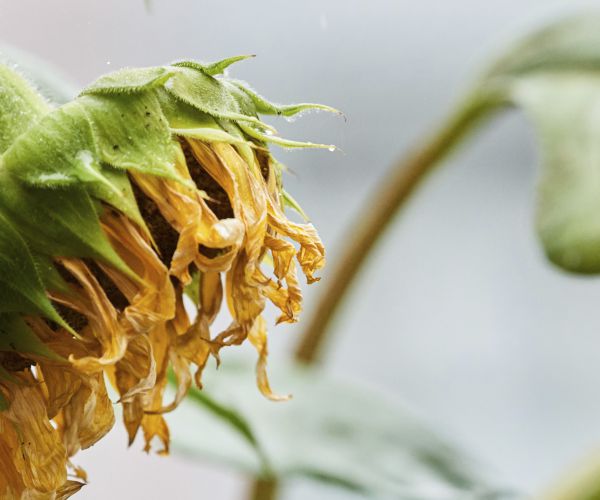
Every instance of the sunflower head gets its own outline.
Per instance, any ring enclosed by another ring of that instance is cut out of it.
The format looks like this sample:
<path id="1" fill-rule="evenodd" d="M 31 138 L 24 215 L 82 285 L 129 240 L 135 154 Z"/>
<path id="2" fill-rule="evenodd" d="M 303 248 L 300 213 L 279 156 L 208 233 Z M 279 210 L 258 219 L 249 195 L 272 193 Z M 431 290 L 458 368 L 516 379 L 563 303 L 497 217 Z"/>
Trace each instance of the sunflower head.
<path id="1" fill-rule="evenodd" d="M 299 208 L 282 187 L 282 166 L 271 156 L 268 146 L 272 143 L 287 147 L 327 147 L 331 146 L 285 140 L 259 118 L 261 114 L 290 116 L 307 109 L 332 110 L 325 106 L 309 104 L 278 106 L 265 100 L 241 82 L 220 76 L 225 68 L 243 56 L 209 64 L 182 62 L 167 66 L 122 70 L 102 77 L 72 101 L 54 110 L 9 68 L 0 67 L 0 147 L 0 392 L 0 496 L 7 499 L 52 494 L 64 499 L 81 487 L 81 481 L 68 481 L 66 475 L 70 457 L 99 440 L 115 423 L 105 379 L 118 391 L 130 444 L 142 428 L 148 451 L 155 437 L 168 452 L 169 432 L 162 415 L 177 406 L 193 382 L 200 385 L 202 371 L 210 355 L 218 359 L 220 348 L 249 340 L 258 351 L 257 380 L 261 392 L 274 400 L 266 374 L 267 340 L 263 311 L 268 300 L 280 310 L 279 322 L 296 322 L 302 306 L 298 267 L 309 283 L 319 279 L 314 275 L 324 264 L 324 248 L 312 224 L 290 222 L 283 212 L 286 204 Z M 231 320 L 225 331 L 213 331 L 212 325 L 224 302 Z M 173 401 L 163 399 L 169 369 L 175 373 L 178 385 Z M 194 315 L 185 311 L 185 295 L 195 304 Z"/>

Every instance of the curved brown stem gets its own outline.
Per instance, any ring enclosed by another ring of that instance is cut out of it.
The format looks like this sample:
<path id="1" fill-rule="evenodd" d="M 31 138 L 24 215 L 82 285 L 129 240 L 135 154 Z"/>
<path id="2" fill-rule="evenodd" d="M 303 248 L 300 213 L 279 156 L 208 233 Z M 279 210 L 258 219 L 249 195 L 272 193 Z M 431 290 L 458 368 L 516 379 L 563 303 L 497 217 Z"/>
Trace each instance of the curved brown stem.
<path id="1" fill-rule="evenodd" d="M 370 199 L 374 202 L 369 211 L 362 215 L 358 224 L 354 224 L 347 239 L 348 245 L 341 256 L 337 258 L 336 266 L 333 271 L 327 278 L 315 311 L 305 329 L 295 352 L 295 359 L 304 363 L 314 363 L 318 358 L 328 331 L 330 324 L 350 287 L 359 274 L 361 267 L 397 212 L 406 202 L 425 176 L 451 152 L 456 145 L 501 103 L 498 98 L 488 94 L 476 94 L 468 100 L 449 118 L 435 135 L 421 147 L 401 159 L 382 180 Z"/>

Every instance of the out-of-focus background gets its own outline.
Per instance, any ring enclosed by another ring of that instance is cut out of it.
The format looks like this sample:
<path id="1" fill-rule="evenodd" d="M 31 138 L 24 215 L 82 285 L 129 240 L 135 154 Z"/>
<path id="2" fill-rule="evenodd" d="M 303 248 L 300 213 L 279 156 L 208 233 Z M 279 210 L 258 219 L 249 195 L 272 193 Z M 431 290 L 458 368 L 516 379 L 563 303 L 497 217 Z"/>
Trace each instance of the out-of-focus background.
<path id="1" fill-rule="evenodd" d="M 600 280 L 570 277 L 546 264 L 533 234 L 532 215 L 537 156 L 534 137 L 522 115 L 510 113 L 492 124 L 430 179 L 393 226 L 363 272 L 335 326 L 326 369 L 341 377 L 361 380 L 414 407 L 441 433 L 480 459 L 497 482 L 528 492 L 538 491 L 578 457 L 600 445 L 600 316 L 598 304 Z M 598 3 L 569 0 L 419 0 L 252 1 L 156 0 L 110 0 L 83 2 L 79 0 L 0 0 L 0 40 L 30 52 L 55 65 L 80 86 L 106 72 L 124 66 L 156 65 L 187 57 L 206 61 L 249 52 L 259 57 L 233 67 L 231 72 L 277 102 L 317 101 L 342 109 L 349 119 L 313 113 L 295 122 L 277 124 L 282 135 L 339 145 L 344 153 L 283 151 L 278 155 L 292 170 L 285 184 L 306 209 L 327 244 L 331 262 L 352 237 L 352 225 L 377 202 L 373 189 L 399 155 L 442 117 L 484 61 L 513 36 L 550 19 Z M 118 425 L 109 437 L 76 458 L 91 473 L 91 481 L 79 498 L 188 499 L 234 500 L 243 497 L 245 478 L 213 464 L 144 455 L 139 442 L 127 451 L 124 431 Z M 272 329 L 272 357 L 284 359 L 301 329 L 297 326 Z M 287 488 L 285 499 L 329 498 L 328 492 L 306 484 L 294 484 Z M 317 284 L 307 291 L 307 313 L 319 293 Z M 342 493 L 331 493 L 331 498 L 349 498 Z"/>

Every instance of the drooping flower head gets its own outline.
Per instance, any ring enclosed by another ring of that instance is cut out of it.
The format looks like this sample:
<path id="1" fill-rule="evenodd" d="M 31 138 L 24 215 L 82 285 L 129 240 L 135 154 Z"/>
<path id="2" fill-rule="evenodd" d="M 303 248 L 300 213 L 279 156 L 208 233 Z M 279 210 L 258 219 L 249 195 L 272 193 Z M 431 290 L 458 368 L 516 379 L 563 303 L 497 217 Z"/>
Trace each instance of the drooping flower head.
<path id="1" fill-rule="evenodd" d="M 149 451 L 152 439 L 158 438 L 168 452 L 169 432 L 162 415 L 177 406 L 194 380 L 198 385 L 209 355 L 218 358 L 220 348 L 249 340 L 258 351 L 257 378 L 261 392 L 274 400 L 266 375 L 267 338 L 263 311 L 268 300 L 280 310 L 280 322 L 296 322 L 302 306 L 297 264 L 310 283 L 324 263 L 324 248 L 312 224 L 293 223 L 284 215 L 285 204 L 296 204 L 282 188 L 282 166 L 269 154 L 269 142 L 288 147 L 330 147 L 281 139 L 259 118 L 259 114 L 290 115 L 312 108 L 331 110 L 325 106 L 305 104 L 286 106 L 273 105 L 239 82 L 218 75 L 239 57 L 207 65 L 189 61 L 161 67 L 122 70 L 102 77 L 69 103 L 54 110 L 7 67 L 0 68 L 0 149 L 0 333 L 0 496 L 4 498 L 67 497 L 79 489 L 82 482 L 66 480 L 70 456 L 98 441 L 113 426 L 114 418 L 104 379 L 108 378 L 120 395 L 124 421 L 131 443 L 141 427 Z M 231 324 L 219 333 L 211 327 L 225 300 Z M 174 400 L 165 402 L 164 393 L 170 368 L 179 382 Z M 183 306 L 184 293 L 193 298 L 198 312 L 191 319 Z"/>

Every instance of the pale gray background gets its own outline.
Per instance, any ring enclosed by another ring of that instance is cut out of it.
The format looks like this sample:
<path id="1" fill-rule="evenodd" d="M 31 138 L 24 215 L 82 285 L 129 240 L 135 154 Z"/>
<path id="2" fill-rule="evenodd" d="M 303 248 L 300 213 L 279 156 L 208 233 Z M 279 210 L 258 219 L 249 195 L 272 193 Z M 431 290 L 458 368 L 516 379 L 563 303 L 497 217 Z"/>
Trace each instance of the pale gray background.
<path id="1" fill-rule="evenodd" d="M 545 263 L 532 233 L 531 213 L 537 156 L 534 139 L 522 115 L 512 114 L 497 121 L 432 178 L 393 227 L 367 267 L 336 329 L 336 345 L 330 350 L 329 369 L 342 376 L 350 373 L 419 408 L 442 432 L 482 459 L 500 482 L 528 491 L 537 492 L 568 464 L 600 444 L 600 292 L 600 281 L 565 276 Z M 109 70 L 128 65 L 154 65 L 185 57 L 207 60 L 252 52 L 260 56 L 233 69 L 233 73 L 276 101 L 322 101 L 346 111 L 348 122 L 321 114 L 278 127 L 289 136 L 337 143 L 345 153 L 301 152 L 279 155 L 297 174 L 287 178 L 287 186 L 308 210 L 327 244 L 331 261 L 346 241 L 350 225 L 375 202 L 368 194 L 396 157 L 444 113 L 486 55 L 517 32 L 581 5 L 593 6 L 599 2 L 532 0 L 263 1 L 154 0 L 149 14 L 142 0 L 0 0 L 0 39 L 49 60 L 81 85 Z M 92 481 L 79 498 L 212 499 L 242 499 L 244 480 L 215 466 L 184 463 L 183 459 L 147 457 L 137 449 L 126 450 L 124 432 L 120 429 L 77 460 L 89 470 Z M 285 327 L 272 336 L 274 356 L 283 356 L 298 330 Z M 326 498 L 313 490 L 293 487 L 287 498 Z"/>

